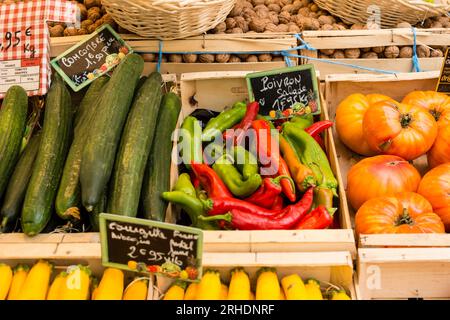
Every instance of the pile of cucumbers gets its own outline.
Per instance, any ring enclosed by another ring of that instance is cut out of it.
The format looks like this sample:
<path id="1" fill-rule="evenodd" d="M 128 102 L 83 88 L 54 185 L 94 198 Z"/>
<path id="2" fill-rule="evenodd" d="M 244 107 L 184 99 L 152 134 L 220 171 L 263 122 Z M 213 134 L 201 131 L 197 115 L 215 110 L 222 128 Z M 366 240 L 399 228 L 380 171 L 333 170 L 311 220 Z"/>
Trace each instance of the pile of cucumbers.
<path id="1" fill-rule="evenodd" d="M 77 109 L 73 112 L 71 96 L 61 77 L 55 75 L 46 98 L 42 130 L 34 134 L 22 151 L 22 146 L 26 125 L 28 106 L 27 94 L 23 88 L 15 86 L 8 90 L 0 110 L 0 232 L 12 232 L 20 230 L 30 236 L 41 233 L 52 220 L 76 222 L 85 217 L 89 218 L 92 231 L 98 230 L 98 213 L 105 212 L 133 217 L 137 216 L 160 221 L 165 219 L 166 204 L 161 198 L 161 193 L 168 190 L 172 143 L 171 136 L 177 122 L 181 107 L 179 97 L 173 93 L 162 94 L 162 76 L 155 72 L 146 77 L 141 77 L 144 65 L 143 59 L 138 54 L 128 54 L 110 77 L 100 77 L 91 84 Z"/>

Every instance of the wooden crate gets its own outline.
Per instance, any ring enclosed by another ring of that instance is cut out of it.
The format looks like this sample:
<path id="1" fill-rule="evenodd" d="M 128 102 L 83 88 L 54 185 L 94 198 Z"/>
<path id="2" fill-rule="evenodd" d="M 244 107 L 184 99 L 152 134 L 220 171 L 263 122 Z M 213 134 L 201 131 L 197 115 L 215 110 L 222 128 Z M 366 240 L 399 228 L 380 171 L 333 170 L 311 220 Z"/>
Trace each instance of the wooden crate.
<path id="1" fill-rule="evenodd" d="M 450 234 L 377 234 L 373 235 L 360 235 L 358 239 L 358 259 L 357 263 L 359 283 L 358 287 L 361 299 L 395 299 L 418 298 L 450 298 Z M 362 75 L 344 74 L 327 76 L 325 82 L 326 87 L 325 96 L 331 119 L 335 119 L 336 108 L 343 99 L 352 93 L 359 92 L 364 94 L 375 93 L 383 93 L 397 100 L 402 100 L 407 93 L 414 90 L 434 90 L 440 72 L 427 72 L 392 75 Z M 335 129 L 333 129 L 337 153 L 345 187 L 347 186 L 347 174 L 350 168 L 363 158 L 346 148 L 339 139 Z M 426 156 L 413 162 L 422 174 L 427 170 Z M 348 212 L 354 217 L 354 210 L 350 207 Z"/>
<path id="2" fill-rule="evenodd" d="M 288 50 L 297 46 L 297 40 L 293 35 L 285 34 L 237 34 L 215 35 L 207 35 L 178 40 L 162 41 L 162 49 L 163 53 L 185 52 L 200 52 L 204 53 L 215 52 L 227 52 L 231 53 L 236 52 L 244 53 L 249 52 L 260 52 Z M 164 62 L 161 66 L 161 73 L 173 73 L 179 76 L 183 73 L 213 71 L 227 71 L 231 70 L 248 71 L 261 71 L 284 67 L 285 61 L 277 61 L 279 62 L 233 63 L 176 63 Z M 134 35 L 121 35 L 126 42 L 138 53 L 158 53 L 160 41 L 147 39 Z M 53 57 L 62 53 L 78 42 L 83 40 L 86 36 L 75 36 L 69 37 L 51 38 L 51 56 Z M 156 71 L 157 63 L 153 62 L 146 65 L 146 72 Z M 298 58 L 290 58 L 292 65 L 297 65 Z M 290 51 L 290 53 L 296 54 L 296 51 Z"/>
<path id="3" fill-rule="evenodd" d="M 380 46 L 412 46 L 414 39 L 412 30 L 408 29 L 386 29 L 382 30 L 355 30 L 333 31 L 305 31 L 302 35 L 304 40 L 315 49 L 335 49 L 366 48 Z M 395 71 L 400 73 L 413 72 L 413 66 L 412 59 L 408 58 L 398 58 L 396 59 L 329 59 L 335 62 L 355 65 L 368 68 L 372 68 L 391 71 Z M 425 30 L 417 30 L 417 45 L 440 46 L 446 46 L 450 45 L 450 29 L 427 29 Z M 375 72 L 350 67 L 313 60 L 309 60 L 305 58 L 300 60 L 304 63 L 312 63 L 321 73 L 321 80 L 324 80 L 327 75 L 344 73 L 345 74 L 353 73 L 358 74 Z M 440 70 L 442 66 L 444 58 L 419 58 L 420 67 L 424 71 L 433 71 Z M 301 55 L 316 58 L 318 57 L 318 51 L 301 50 Z"/>
<path id="4" fill-rule="evenodd" d="M 270 252 L 274 251 L 293 252 L 318 251 L 348 251 L 355 255 L 354 237 L 346 202 L 346 197 L 336 156 L 334 144 L 330 130 L 326 136 L 326 146 L 331 166 L 339 182 L 340 205 L 338 213 L 342 229 L 334 230 L 302 230 L 274 231 L 205 231 L 205 246 L 216 252 Z M 246 72 L 210 72 L 208 73 L 199 73 L 183 74 L 180 83 L 182 102 L 182 109 L 178 125 L 180 126 L 183 119 L 196 109 L 203 108 L 220 111 L 236 102 L 248 99 L 248 94 L 245 79 Z M 174 185 L 178 177 L 178 167 L 173 163 L 171 171 L 171 185 Z M 173 208 L 169 207 L 167 221 L 175 221 Z M 323 119 L 329 118 L 324 107 Z M 176 144 L 174 142 L 174 152 Z"/>
<path id="5" fill-rule="evenodd" d="M 299 274 L 303 279 L 314 278 L 318 280 L 328 282 L 345 288 L 353 299 L 357 298 L 355 287 L 353 280 L 353 264 L 350 252 L 326 252 L 304 253 L 292 253 L 266 252 L 264 253 L 206 253 L 203 257 L 203 265 L 204 269 L 210 268 L 218 270 L 221 274 L 221 278 L 224 283 L 229 283 L 230 279 L 230 271 L 236 267 L 243 267 L 249 274 L 253 291 L 256 284 L 256 272 L 262 267 L 276 267 L 279 278 L 295 273 Z M 167 278 L 157 277 L 157 286 L 160 294 L 165 292 L 173 281 Z M 159 295 L 155 295 L 156 300 Z"/>

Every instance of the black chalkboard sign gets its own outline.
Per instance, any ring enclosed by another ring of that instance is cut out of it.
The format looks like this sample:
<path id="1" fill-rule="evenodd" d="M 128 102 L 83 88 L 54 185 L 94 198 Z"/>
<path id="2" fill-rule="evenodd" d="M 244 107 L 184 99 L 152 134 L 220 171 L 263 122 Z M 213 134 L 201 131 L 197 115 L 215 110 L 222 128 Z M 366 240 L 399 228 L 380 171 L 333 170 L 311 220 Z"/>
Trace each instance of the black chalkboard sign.
<path id="1" fill-rule="evenodd" d="M 141 219 L 102 213 L 100 217 L 100 229 L 102 249 L 102 264 L 106 266 L 144 273 L 152 273 L 188 281 L 195 281 L 201 278 L 201 267 L 203 244 L 203 234 L 201 230 L 177 225 Z"/>
<path id="2" fill-rule="evenodd" d="M 292 67 L 262 72 L 252 73 L 247 75 L 247 83 L 250 101 L 257 101 L 260 105 L 260 113 L 270 119 L 277 119 L 288 118 L 294 115 L 315 114 L 320 114 L 321 110 L 317 79 L 313 65 L 301 65 L 303 66 Z"/>
<path id="3" fill-rule="evenodd" d="M 78 91 L 90 83 L 98 77 L 106 73 L 118 64 L 128 53 L 132 52 L 131 48 L 127 45 L 113 29 L 110 25 L 104 25 L 86 39 L 69 49 L 59 56 L 52 60 L 51 64 L 56 71 L 61 75 L 74 91 Z"/>
<path id="4" fill-rule="evenodd" d="M 437 86 L 436 91 L 450 95 L 450 49 L 448 48 L 446 52 L 445 57 L 441 71 L 440 77 Z"/>

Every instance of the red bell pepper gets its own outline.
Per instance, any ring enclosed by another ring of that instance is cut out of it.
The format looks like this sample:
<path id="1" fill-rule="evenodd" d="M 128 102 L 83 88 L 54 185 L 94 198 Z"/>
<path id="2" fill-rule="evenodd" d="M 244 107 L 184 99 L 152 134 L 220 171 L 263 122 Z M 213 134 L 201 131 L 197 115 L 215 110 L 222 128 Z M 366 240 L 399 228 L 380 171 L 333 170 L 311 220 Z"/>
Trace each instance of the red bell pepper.
<path id="1" fill-rule="evenodd" d="M 313 197 L 312 188 L 306 192 L 301 200 L 294 205 L 291 205 L 281 210 L 277 210 L 278 214 L 272 217 L 264 216 L 256 213 L 250 213 L 245 210 L 233 209 L 230 211 L 231 217 L 231 224 L 235 229 L 242 230 L 286 230 L 291 229 L 299 223 L 311 208 Z"/>
<path id="2" fill-rule="evenodd" d="M 309 134 L 309 135 L 315 139 L 322 148 L 323 149 L 325 148 L 323 138 L 319 135 L 324 131 L 332 126 L 333 126 L 333 121 L 324 120 L 315 123 L 309 127 L 304 130 Z"/>
<path id="3" fill-rule="evenodd" d="M 290 178 L 290 182 L 288 179 L 282 180 L 280 181 L 283 193 L 291 202 L 295 202 L 296 199 L 295 184 L 291 183 L 292 180 L 288 165 L 287 164 L 284 159 L 280 156 L 279 157 L 279 166 L 278 175 L 281 176 L 287 176 Z"/>
<path id="4" fill-rule="evenodd" d="M 285 176 L 280 176 L 276 178 L 265 178 L 262 185 L 254 194 L 244 200 L 257 205 L 264 208 L 272 209 L 275 201 L 282 191 L 282 188 L 280 184 L 281 181 L 287 180 L 289 183 L 294 184 L 292 178 Z"/>
<path id="5" fill-rule="evenodd" d="M 325 229 L 331 226 L 333 222 L 333 217 L 324 206 L 321 205 L 305 216 L 295 228 L 295 229 L 302 230 Z"/>
<path id="6" fill-rule="evenodd" d="M 215 171 L 206 164 L 191 163 L 191 167 L 195 175 L 198 179 L 203 188 L 205 189 L 209 197 L 232 197 L 231 193 L 223 182 L 215 172 Z"/>

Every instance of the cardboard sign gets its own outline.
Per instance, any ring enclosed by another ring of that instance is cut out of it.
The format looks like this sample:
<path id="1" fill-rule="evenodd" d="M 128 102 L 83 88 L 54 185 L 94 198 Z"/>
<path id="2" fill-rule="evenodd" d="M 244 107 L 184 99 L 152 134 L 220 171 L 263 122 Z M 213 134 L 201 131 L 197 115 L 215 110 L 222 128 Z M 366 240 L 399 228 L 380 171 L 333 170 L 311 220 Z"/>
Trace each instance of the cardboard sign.
<path id="1" fill-rule="evenodd" d="M 40 0 L 6 4 L 1 4 L 0 9 L 0 99 L 4 97 L 7 90 L 14 85 L 18 85 L 24 88 L 30 96 L 46 94 L 50 83 L 51 70 L 50 69 L 49 36 L 47 21 L 63 22 L 75 24 L 79 13 L 78 5 L 73 2 L 57 0 Z"/>
<path id="2" fill-rule="evenodd" d="M 109 25 L 104 25 L 91 35 L 85 40 L 77 44 L 51 61 L 51 63 L 54 68 L 64 79 L 74 91 L 79 91 L 97 78 L 106 73 L 118 64 L 129 53 L 133 51 Z"/>
<path id="3" fill-rule="evenodd" d="M 446 52 L 439 80 L 436 89 L 436 91 L 450 95 L 450 49 L 448 48 Z"/>
<path id="4" fill-rule="evenodd" d="M 152 273 L 173 278 L 177 278 L 188 281 L 195 281 L 201 278 L 202 271 L 201 267 L 203 244 L 203 232 L 199 229 L 141 219 L 109 214 L 100 214 L 100 229 L 102 249 L 102 264 L 106 266 L 144 273 Z"/>
<path id="5" fill-rule="evenodd" d="M 257 101 L 260 105 L 260 113 L 270 119 L 277 119 L 288 118 L 294 115 L 315 114 L 320 114 L 321 110 L 317 79 L 313 65 L 304 65 L 300 66 L 278 69 L 270 71 L 253 73 L 246 75 L 250 101 Z"/>

